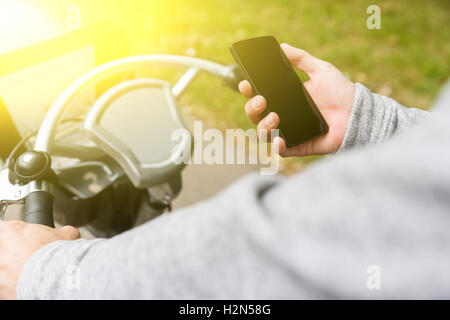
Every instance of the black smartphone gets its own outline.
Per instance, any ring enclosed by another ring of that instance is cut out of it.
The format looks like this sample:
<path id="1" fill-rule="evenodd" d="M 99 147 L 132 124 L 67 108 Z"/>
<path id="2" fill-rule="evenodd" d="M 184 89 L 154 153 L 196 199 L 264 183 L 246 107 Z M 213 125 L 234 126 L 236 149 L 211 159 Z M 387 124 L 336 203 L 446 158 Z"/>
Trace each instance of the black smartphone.
<path id="1" fill-rule="evenodd" d="M 245 77 L 251 84 L 255 93 L 264 96 L 267 102 L 265 114 L 272 111 L 278 114 L 280 120 L 279 129 L 280 136 L 285 140 L 287 146 L 291 147 L 303 143 L 328 132 L 328 126 L 322 115 L 304 87 L 300 79 L 275 38 L 271 36 L 262 36 L 233 43 L 230 48 L 231 53 L 243 72 Z"/>

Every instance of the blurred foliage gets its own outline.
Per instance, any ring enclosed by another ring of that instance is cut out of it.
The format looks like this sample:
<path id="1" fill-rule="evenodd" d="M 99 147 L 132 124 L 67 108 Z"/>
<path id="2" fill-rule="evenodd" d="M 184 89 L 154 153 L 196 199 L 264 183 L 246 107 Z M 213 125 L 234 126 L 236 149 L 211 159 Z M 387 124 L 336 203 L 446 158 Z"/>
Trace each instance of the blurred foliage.
<path id="1" fill-rule="evenodd" d="M 156 53 L 185 54 L 195 48 L 196 56 L 209 58 L 229 63 L 233 61 L 228 49 L 231 43 L 245 38 L 263 35 L 273 35 L 281 42 L 286 42 L 306 50 L 318 57 L 330 61 L 354 81 L 363 83 L 375 92 L 391 96 L 406 106 L 424 108 L 429 108 L 439 89 L 449 76 L 450 46 L 450 0 L 402 0 L 380 1 L 349 0 L 345 1 L 325 0 L 294 1 L 286 0 L 220 0 L 163 0 L 159 1 L 101 0 L 91 1 L 79 0 L 83 16 L 83 23 L 95 23 L 100 19 L 112 19 L 120 23 L 128 33 L 132 54 Z M 220 81 L 203 74 L 192 86 L 190 91 L 182 99 L 182 104 L 188 106 L 192 113 L 219 128 L 250 127 L 243 110 L 245 99 L 228 88 L 221 87 Z M 370 30 L 366 27 L 367 7 L 372 4 L 380 5 L 381 11 L 381 30 Z M 288 160 L 288 167 L 298 169 L 298 161 L 309 161 L 304 160 Z"/>
<path id="2" fill-rule="evenodd" d="M 362 82 L 372 90 L 392 97 L 406 106 L 424 108 L 429 108 L 438 91 L 450 75 L 450 1 L 397 0 L 393 1 L 328 1 L 251 0 L 243 1 L 193 0 L 189 1 L 162 1 L 153 5 L 148 12 L 146 7 L 135 6 L 134 10 L 141 11 L 144 21 L 143 33 L 135 38 L 136 52 L 159 52 L 185 54 L 189 48 L 195 48 L 197 56 L 207 57 L 226 62 L 233 62 L 228 49 L 231 43 L 244 38 L 270 34 L 284 42 L 300 47 L 321 58 L 330 61 L 354 81 Z M 204 75 L 194 84 L 189 94 L 181 101 L 191 106 L 194 113 L 218 127 L 250 127 L 243 111 L 244 99 L 230 90 L 220 88 L 220 82 Z M 366 26 L 366 9 L 372 3 L 381 7 L 381 30 L 369 30 Z M 298 168 L 297 160 L 288 160 L 288 168 Z M 152 40 L 146 41 L 146 36 Z"/>
<path id="3" fill-rule="evenodd" d="M 117 5 L 122 7 L 122 19 L 129 28 L 128 14 L 135 25 L 130 26 L 132 31 L 139 30 L 132 38 L 134 53 L 168 53 L 185 54 L 189 48 L 194 48 L 197 56 L 210 58 L 226 62 L 233 62 L 228 49 L 232 42 L 249 37 L 271 34 L 284 42 L 303 48 L 313 54 L 334 64 L 354 81 L 363 82 L 373 90 L 388 94 L 407 106 L 427 108 L 449 75 L 450 62 L 450 1 L 380 1 L 382 30 L 370 30 L 366 28 L 367 6 L 373 2 L 355 0 L 349 1 L 289 1 L 285 0 L 245 1 L 192 0 L 170 1 L 135 1 L 117 1 Z M 240 126 L 246 126 L 247 122 L 241 111 L 243 100 L 238 96 L 214 86 L 207 77 L 196 86 L 201 90 L 194 100 L 213 113 L 212 117 Z M 200 94 L 209 91 L 214 89 L 214 94 Z"/>

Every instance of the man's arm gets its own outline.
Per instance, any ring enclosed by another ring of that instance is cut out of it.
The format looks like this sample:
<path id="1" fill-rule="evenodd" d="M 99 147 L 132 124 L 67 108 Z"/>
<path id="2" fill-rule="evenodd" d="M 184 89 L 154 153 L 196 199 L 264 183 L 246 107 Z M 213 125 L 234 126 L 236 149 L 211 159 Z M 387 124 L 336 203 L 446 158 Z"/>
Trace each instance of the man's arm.
<path id="1" fill-rule="evenodd" d="M 425 119 L 429 118 L 429 112 L 420 109 L 412 108 L 406 108 L 394 100 L 385 96 L 373 93 L 360 83 L 356 83 L 355 94 L 348 126 L 341 146 L 339 151 L 352 148 L 379 143 L 388 139 L 398 132 L 406 128 L 412 127 L 423 122 Z"/>
<path id="2" fill-rule="evenodd" d="M 279 234 L 272 223 L 274 213 L 260 211 L 261 196 L 284 179 L 277 177 L 255 176 L 246 177 L 214 199 L 160 217 L 148 223 L 110 239 L 57 241 L 45 246 L 30 258 L 23 269 L 17 288 L 18 297 L 24 299 L 118 299 L 229 298 L 242 299 L 250 297 L 290 297 L 294 295 L 306 297 L 313 295 L 320 296 L 320 292 L 306 292 L 310 284 L 306 282 L 304 290 L 292 281 L 292 275 L 283 271 L 284 263 L 277 251 Z"/>
<path id="3" fill-rule="evenodd" d="M 450 142 L 450 110 L 446 108 L 422 125 L 395 136 L 386 143 L 344 153 L 323 160 L 291 178 L 252 176 L 244 178 L 213 199 L 158 218 L 137 228 L 108 240 L 56 241 L 41 248 L 25 263 L 17 289 L 19 298 L 193 298 L 318 298 L 448 298 L 450 290 L 450 258 L 449 212 L 450 204 L 450 150 L 444 147 Z M 441 102 L 448 105 L 449 95 Z"/>

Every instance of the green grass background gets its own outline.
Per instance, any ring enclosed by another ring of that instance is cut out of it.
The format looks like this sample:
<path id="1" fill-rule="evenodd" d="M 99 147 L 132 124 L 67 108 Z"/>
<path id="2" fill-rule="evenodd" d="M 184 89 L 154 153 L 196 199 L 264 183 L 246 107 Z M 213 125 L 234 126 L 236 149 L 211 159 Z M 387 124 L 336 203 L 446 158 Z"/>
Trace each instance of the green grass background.
<path id="1" fill-rule="evenodd" d="M 449 76 L 450 42 L 450 0 L 408 0 L 374 1 L 349 0 L 345 1 L 327 0 L 245 0 L 208 0 L 170 1 L 116 1 L 105 10 L 110 10 L 108 16 L 114 16 L 114 10 L 117 18 L 129 32 L 133 53 L 162 53 L 185 54 L 189 48 L 195 48 L 196 55 L 229 63 L 233 61 L 228 49 L 231 42 L 260 35 L 273 35 L 281 42 L 288 42 L 332 63 L 354 81 L 362 82 L 373 91 L 388 95 L 409 107 L 429 108 L 436 95 Z M 242 109 L 246 100 L 234 92 L 221 86 L 220 81 L 207 75 L 201 75 L 180 102 L 189 106 L 194 115 L 208 121 L 210 125 L 220 128 L 251 127 Z M 366 26 L 367 8 L 371 3 L 381 7 L 381 30 L 369 30 Z M 311 159 L 298 159 L 289 161 L 288 168 L 296 169 L 302 163 Z"/>

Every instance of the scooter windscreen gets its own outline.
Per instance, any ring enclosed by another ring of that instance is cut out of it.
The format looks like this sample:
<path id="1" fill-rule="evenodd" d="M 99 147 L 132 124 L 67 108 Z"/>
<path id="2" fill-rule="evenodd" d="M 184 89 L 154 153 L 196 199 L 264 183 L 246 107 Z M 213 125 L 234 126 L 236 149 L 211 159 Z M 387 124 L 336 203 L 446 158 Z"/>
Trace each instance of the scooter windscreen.
<path id="1" fill-rule="evenodd" d="M 152 79 L 135 79 L 118 84 L 105 92 L 95 103 L 84 122 L 84 128 L 98 145 L 120 164 L 134 185 L 139 188 L 146 188 L 161 183 L 173 174 L 181 170 L 183 165 L 182 158 L 191 151 L 191 136 L 181 120 L 176 103 L 172 93 L 170 84 L 164 81 Z"/>

